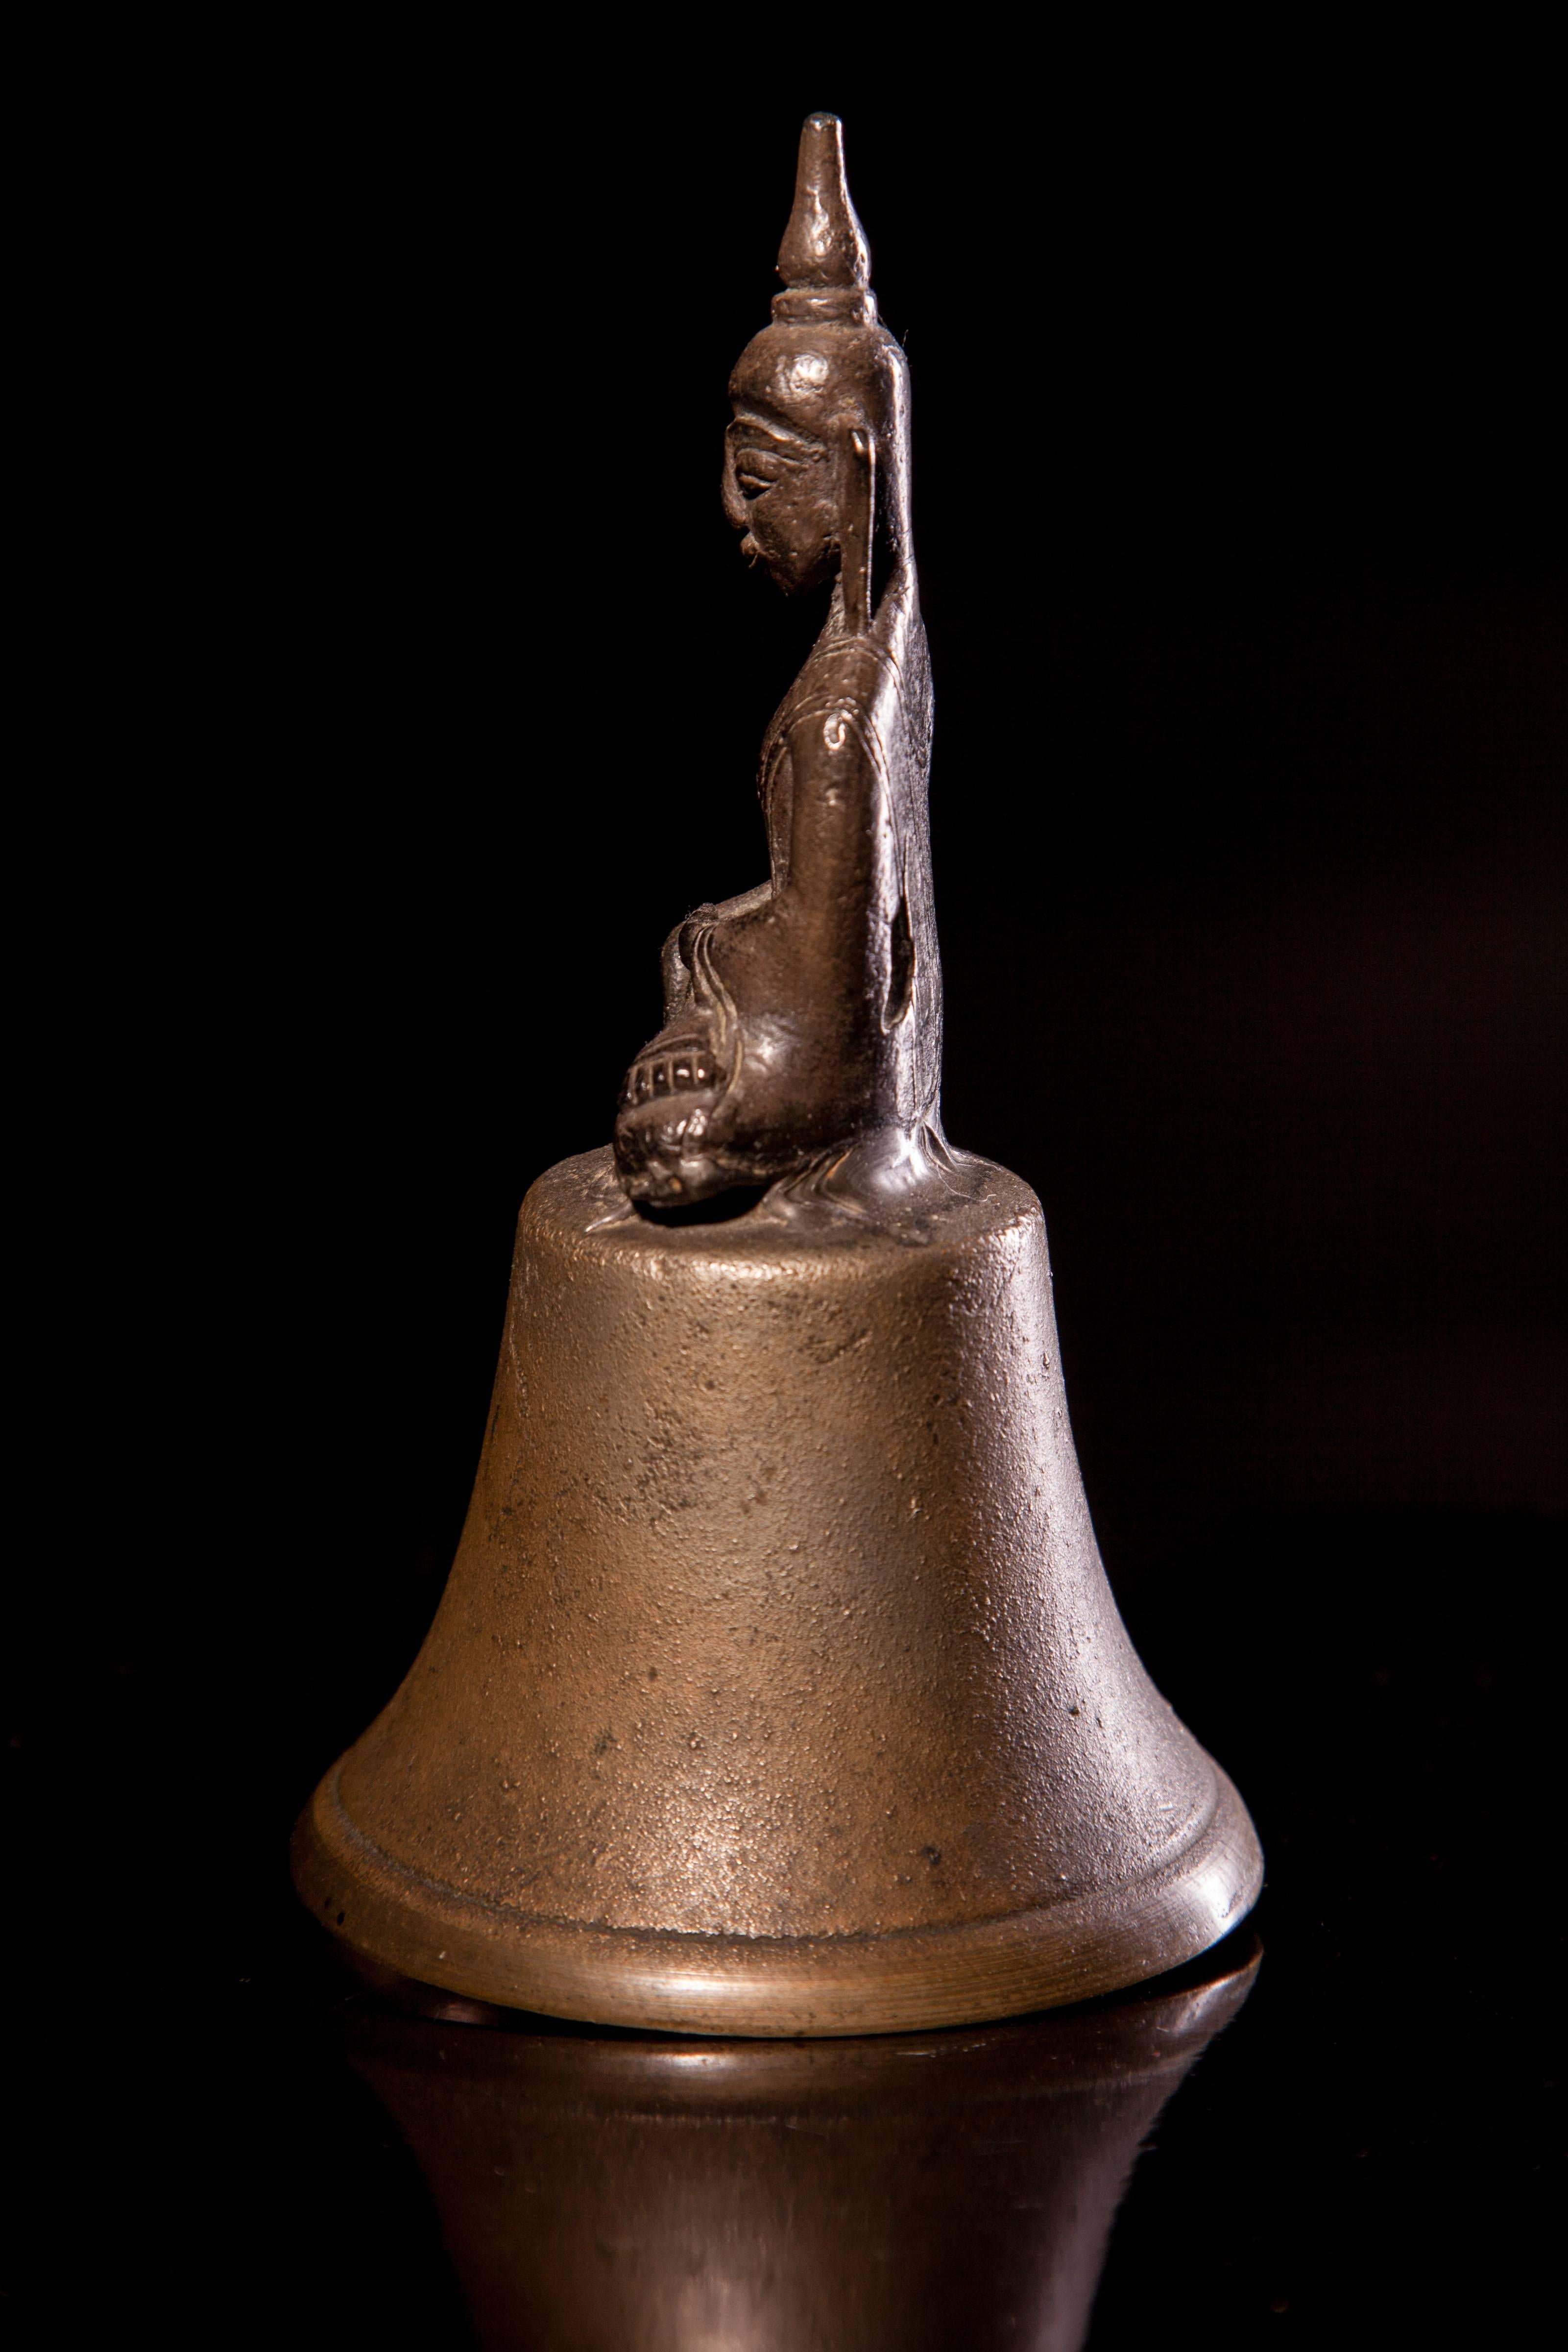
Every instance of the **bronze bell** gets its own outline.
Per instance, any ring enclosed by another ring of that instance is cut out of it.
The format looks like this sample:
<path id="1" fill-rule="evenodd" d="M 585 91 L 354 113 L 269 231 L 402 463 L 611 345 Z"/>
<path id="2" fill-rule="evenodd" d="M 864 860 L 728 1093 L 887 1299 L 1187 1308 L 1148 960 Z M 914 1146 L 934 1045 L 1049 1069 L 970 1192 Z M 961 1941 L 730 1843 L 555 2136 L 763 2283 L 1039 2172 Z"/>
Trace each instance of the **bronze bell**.
<path id="1" fill-rule="evenodd" d="M 402 1688 L 319 1788 L 296 1832 L 299 1890 L 360 1961 L 487 2002 L 618 2024 L 746 2035 L 853 2034 L 988 2019 L 1087 1998 L 1167 1969 L 1216 1942 L 1256 1900 L 1262 1856 L 1240 1797 L 1152 1686 L 1122 1627 L 1097 1552 L 1068 1424 L 1040 1203 L 1019 1179 L 946 1142 L 938 1102 L 941 1003 L 925 805 L 932 698 L 910 528 L 907 364 L 877 315 L 833 117 L 808 121 L 773 319 L 736 367 L 725 470 L 726 511 L 787 593 L 831 592 L 822 633 L 766 736 L 759 775 L 771 870 L 759 887 L 688 916 L 664 946 L 665 1024 L 627 1076 L 612 1144 L 547 1171 L 524 1201 L 493 1409 L 462 1544 L 434 1626 Z"/>

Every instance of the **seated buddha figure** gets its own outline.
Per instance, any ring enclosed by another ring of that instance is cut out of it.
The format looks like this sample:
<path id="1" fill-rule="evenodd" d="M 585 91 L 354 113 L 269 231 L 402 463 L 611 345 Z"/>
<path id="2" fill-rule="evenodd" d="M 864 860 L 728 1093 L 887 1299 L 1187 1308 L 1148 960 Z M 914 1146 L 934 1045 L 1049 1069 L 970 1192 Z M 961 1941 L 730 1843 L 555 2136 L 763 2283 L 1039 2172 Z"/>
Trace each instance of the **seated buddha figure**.
<path id="1" fill-rule="evenodd" d="M 634 1202 L 678 1207 L 733 1188 L 854 1164 L 869 1181 L 913 1181 L 945 1156 L 939 1117 L 941 982 L 932 906 L 926 798 L 932 693 L 910 534 L 908 383 L 904 354 L 877 320 L 865 242 L 846 190 L 838 120 L 813 115 L 802 133 L 796 198 L 778 265 L 787 289 L 733 371 L 723 501 L 746 553 L 792 596 L 831 586 L 825 625 L 764 739 L 759 775 L 770 875 L 757 889 L 690 913 L 664 945 L 664 1027 L 635 1060 L 622 1090 L 613 1141 L 621 1181 Z"/>

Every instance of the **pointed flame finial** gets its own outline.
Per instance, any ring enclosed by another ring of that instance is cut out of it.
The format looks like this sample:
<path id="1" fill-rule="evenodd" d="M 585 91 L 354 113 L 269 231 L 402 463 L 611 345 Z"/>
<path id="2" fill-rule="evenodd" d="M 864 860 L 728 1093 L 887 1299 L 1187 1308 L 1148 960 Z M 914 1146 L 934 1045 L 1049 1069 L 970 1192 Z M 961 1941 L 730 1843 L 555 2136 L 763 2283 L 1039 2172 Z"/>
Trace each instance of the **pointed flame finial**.
<path id="1" fill-rule="evenodd" d="M 869 289 L 870 251 L 846 185 L 841 120 L 831 114 L 817 113 L 807 118 L 801 131 L 794 203 L 779 256 L 777 269 L 789 290 L 773 303 L 775 317 L 834 319 L 863 323 L 875 320 L 875 301 Z"/>

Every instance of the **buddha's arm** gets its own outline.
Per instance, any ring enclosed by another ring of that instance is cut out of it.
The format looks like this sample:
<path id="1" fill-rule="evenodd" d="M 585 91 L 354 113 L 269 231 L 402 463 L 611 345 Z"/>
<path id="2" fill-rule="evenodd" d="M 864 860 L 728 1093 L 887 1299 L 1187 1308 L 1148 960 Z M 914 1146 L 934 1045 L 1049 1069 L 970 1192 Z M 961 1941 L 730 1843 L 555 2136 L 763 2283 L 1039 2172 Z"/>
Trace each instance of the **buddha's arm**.
<path id="1" fill-rule="evenodd" d="M 746 892 L 716 904 L 701 908 L 688 919 L 705 921 L 729 920 L 760 910 L 770 903 L 773 894 L 773 881 L 768 880 Z"/>
<path id="2" fill-rule="evenodd" d="M 790 735 L 792 790 L 788 882 L 778 902 L 796 948 L 818 988 L 861 993 L 873 961 L 872 935 L 883 913 L 879 881 L 888 814 L 868 718 L 857 698 L 847 694 L 836 707 L 803 717 Z"/>
<path id="3" fill-rule="evenodd" d="M 687 1002 L 691 981 L 689 955 L 691 931 L 695 926 L 727 922 L 759 911 L 770 905 L 774 892 L 771 880 L 720 903 L 701 905 L 674 927 L 664 940 L 662 954 L 662 972 L 664 1002 L 664 1018 L 666 1024 L 674 1019 Z"/>
<path id="4" fill-rule="evenodd" d="M 789 810 L 786 874 L 719 907 L 698 908 L 665 944 L 666 1023 L 677 1020 L 689 1002 L 692 932 L 703 923 L 716 925 L 712 951 L 715 971 L 748 1012 L 783 1016 L 798 1030 L 856 1030 L 885 991 L 887 908 L 882 871 L 889 844 L 885 794 L 862 702 L 851 687 L 825 709 L 821 702 L 791 726 L 785 754 Z"/>

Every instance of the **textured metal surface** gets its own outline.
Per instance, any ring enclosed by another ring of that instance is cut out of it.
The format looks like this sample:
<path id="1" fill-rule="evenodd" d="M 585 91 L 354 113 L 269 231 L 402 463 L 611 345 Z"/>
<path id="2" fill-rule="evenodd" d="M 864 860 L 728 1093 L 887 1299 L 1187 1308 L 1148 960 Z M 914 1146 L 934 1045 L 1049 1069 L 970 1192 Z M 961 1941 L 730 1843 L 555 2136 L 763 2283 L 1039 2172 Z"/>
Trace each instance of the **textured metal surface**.
<path id="1" fill-rule="evenodd" d="M 903 351 L 877 320 L 865 242 L 848 194 L 838 121 L 814 115 L 802 130 L 796 196 L 778 262 L 787 289 L 732 373 L 723 481 L 724 507 L 746 552 L 789 595 L 831 586 L 821 635 L 766 734 L 758 778 L 770 855 L 768 880 L 720 904 L 698 907 L 672 932 L 664 950 L 664 1025 L 627 1074 L 614 1139 L 622 1180 L 635 1198 L 669 1204 L 700 1200 L 734 1184 L 764 1181 L 881 1137 L 858 1172 L 873 1190 L 893 1168 L 906 1184 L 940 1150 L 941 982 L 933 906 L 926 797 L 932 721 L 931 682 L 911 530 L 908 372 Z"/>
<path id="2" fill-rule="evenodd" d="M 320 1789 L 299 1834 L 300 1885 L 320 1916 L 369 1958 L 478 1999 L 612 2021 L 736 2032 L 847 2033 L 1015 2012 L 1107 1990 L 1184 1960 L 1233 1926 L 1255 1897 L 1261 1863 L 1240 1801 L 1149 1683 L 1122 1628 L 1098 1559 L 1070 1436 L 1039 1203 L 1005 1171 L 960 1156 L 942 1205 L 875 1223 L 787 1187 L 728 1224 L 665 1228 L 632 1213 L 602 1151 L 549 1171 L 525 1202 L 491 1423 L 462 1546 L 433 1632 L 396 1699 Z"/>
<path id="3" fill-rule="evenodd" d="M 910 533 L 907 369 L 877 318 L 833 117 L 806 122 L 773 319 L 735 369 L 723 495 L 744 547 L 788 593 L 831 588 L 825 626 L 763 746 L 768 881 L 680 925 L 664 947 L 665 1025 L 626 1079 L 612 1146 L 550 1170 L 524 1202 L 495 1402 L 465 1532 L 436 1622 L 402 1691 L 318 1790 L 297 1832 L 296 1872 L 306 1900 L 362 1960 L 480 2000 L 613 2022 L 742 2034 L 850 2034 L 999 2016 L 1099 1993 L 1170 1968 L 1216 1941 L 1256 1897 L 1262 1860 L 1239 1798 L 1149 1684 L 1119 1622 L 1097 1555 L 1067 1423 L 1040 1205 L 1016 1177 L 947 1147 L 938 1108 L 941 1007 L 925 803 L 932 699 Z M 747 1213 L 716 1222 L 714 1194 L 758 1187 Z"/>

